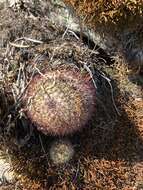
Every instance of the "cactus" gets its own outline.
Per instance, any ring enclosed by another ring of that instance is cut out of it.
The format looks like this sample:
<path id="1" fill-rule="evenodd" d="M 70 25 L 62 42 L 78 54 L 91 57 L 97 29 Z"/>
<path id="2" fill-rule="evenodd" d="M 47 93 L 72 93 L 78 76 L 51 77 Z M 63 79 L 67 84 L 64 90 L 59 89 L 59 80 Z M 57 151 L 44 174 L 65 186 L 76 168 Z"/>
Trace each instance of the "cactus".
<path id="1" fill-rule="evenodd" d="M 71 160 L 72 156 L 73 158 L 74 150 L 72 144 L 67 140 L 57 140 L 59 141 L 55 141 L 51 146 L 50 151 L 50 157 L 52 161 L 55 165 L 64 164 Z"/>
<path id="2" fill-rule="evenodd" d="M 81 71 L 72 67 L 63 66 L 46 72 L 45 71 L 44 75 L 36 75 L 32 80 L 30 84 L 27 89 L 24 100 L 26 100 L 26 111 L 27 115 L 39 130 L 46 134 L 57 135 L 62 135 L 62 136 L 73 133 L 80 130 L 89 120 L 95 108 L 95 89 L 92 81 L 88 74 Z"/>

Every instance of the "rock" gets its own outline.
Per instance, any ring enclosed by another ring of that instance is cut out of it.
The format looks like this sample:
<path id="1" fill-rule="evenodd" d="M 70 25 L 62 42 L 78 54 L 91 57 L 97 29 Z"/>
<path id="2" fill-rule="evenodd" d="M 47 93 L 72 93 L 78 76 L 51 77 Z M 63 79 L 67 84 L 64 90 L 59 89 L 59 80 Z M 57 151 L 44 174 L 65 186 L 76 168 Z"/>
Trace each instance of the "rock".
<path id="1" fill-rule="evenodd" d="M 5 156 L 3 152 L 0 152 L 0 185 L 7 183 L 13 183 L 14 181 L 14 174 L 12 166 L 8 160 Z"/>

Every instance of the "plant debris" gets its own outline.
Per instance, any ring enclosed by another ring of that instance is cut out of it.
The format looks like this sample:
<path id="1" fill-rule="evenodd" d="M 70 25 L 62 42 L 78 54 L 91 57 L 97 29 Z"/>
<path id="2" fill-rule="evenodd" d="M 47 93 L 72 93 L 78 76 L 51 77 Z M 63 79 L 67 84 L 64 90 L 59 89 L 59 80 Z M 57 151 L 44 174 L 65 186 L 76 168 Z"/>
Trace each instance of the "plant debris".
<path id="1" fill-rule="evenodd" d="M 142 82 L 138 82 L 138 78 L 133 81 L 129 78 L 134 75 L 136 70 L 130 68 L 123 54 L 119 52 L 114 57 L 108 54 L 103 53 L 95 43 L 93 48 L 89 47 L 89 44 L 81 40 L 78 34 L 74 31 L 68 30 L 63 26 L 58 26 L 51 21 L 47 16 L 39 16 L 41 12 L 37 10 L 35 16 L 31 15 L 31 8 L 14 11 L 10 8 L 0 10 L 0 35 L 1 33 L 0 44 L 1 48 L 0 55 L 0 149 L 11 162 L 14 173 L 15 179 L 14 183 L 1 184 L 1 190 L 9 189 L 7 190 L 19 189 L 32 190 L 63 189 L 88 189 L 92 190 L 99 189 L 111 190 L 120 189 L 124 190 L 129 189 L 142 189 L 143 179 L 143 104 Z M 77 68 L 83 69 L 84 72 L 88 72 L 96 90 L 97 101 L 96 102 L 96 111 L 93 115 L 93 119 L 88 123 L 82 131 L 67 137 L 71 143 L 74 149 L 74 154 L 72 158 L 69 162 L 63 165 L 56 165 L 51 161 L 50 154 L 50 145 L 57 140 L 57 137 L 53 137 L 49 135 L 45 135 L 36 130 L 23 111 L 22 98 L 30 82 L 35 74 L 40 73 L 48 66 L 48 61 L 54 65 L 58 66 L 59 60 L 63 63 L 73 64 Z"/>

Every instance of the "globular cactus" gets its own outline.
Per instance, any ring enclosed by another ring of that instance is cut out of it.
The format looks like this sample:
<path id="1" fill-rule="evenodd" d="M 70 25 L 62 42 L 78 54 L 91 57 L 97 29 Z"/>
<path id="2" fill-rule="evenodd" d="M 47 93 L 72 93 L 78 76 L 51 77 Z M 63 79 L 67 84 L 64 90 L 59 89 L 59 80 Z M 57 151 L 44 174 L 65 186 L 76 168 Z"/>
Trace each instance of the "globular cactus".
<path id="1" fill-rule="evenodd" d="M 57 135 L 61 135 L 63 136 L 80 130 L 84 126 L 86 125 L 95 109 L 95 89 L 89 74 L 82 72 L 78 69 L 72 66 L 68 66 L 60 66 L 55 69 L 48 70 L 42 75 L 39 74 L 34 77 L 31 82 L 27 89 L 24 99 L 26 103 L 26 111 L 27 115 L 39 130 L 46 134 Z"/>
<path id="2" fill-rule="evenodd" d="M 71 141 L 65 140 L 57 140 L 59 141 L 55 141 L 51 146 L 50 151 L 50 157 L 52 161 L 55 165 L 64 164 L 71 160 L 73 156 L 74 152 L 73 145 L 69 142 Z"/>

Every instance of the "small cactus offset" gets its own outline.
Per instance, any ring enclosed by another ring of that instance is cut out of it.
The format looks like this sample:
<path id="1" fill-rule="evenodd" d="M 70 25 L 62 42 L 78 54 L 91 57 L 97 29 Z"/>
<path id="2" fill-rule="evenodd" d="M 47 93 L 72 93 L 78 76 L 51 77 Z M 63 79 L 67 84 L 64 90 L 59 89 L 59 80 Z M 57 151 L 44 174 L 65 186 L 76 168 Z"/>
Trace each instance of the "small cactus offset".
<path id="1" fill-rule="evenodd" d="M 26 111 L 27 115 L 30 119 L 37 127 L 41 131 L 45 134 L 58 135 L 62 135 L 62 136 L 73 133 L 80 130 L 89 120 L 95 108 L 95 89 L 89 74 L 81 72 L 80 70 L 73 67 L 63 66 L 52 70 L 47 71 L 42 75 L 36 75 L 32 80 L 30 84 L 27 89 L 25 96 L 26 107 Z"/>
<path id="2" fill-rule="evenodd" d="M 59 141 L 55 141 L 51 146 L 50 151 L 50 157 L 52 161 L 55 165 L 64 164 L 71 160 L 73 156 L 74 152 L 74 150 L 72 144 L 71 145 L 70 141 L 66 140 L 57 140 Z"/>

